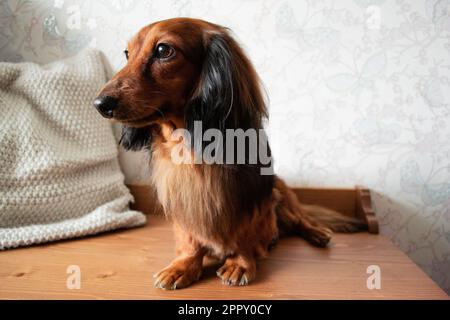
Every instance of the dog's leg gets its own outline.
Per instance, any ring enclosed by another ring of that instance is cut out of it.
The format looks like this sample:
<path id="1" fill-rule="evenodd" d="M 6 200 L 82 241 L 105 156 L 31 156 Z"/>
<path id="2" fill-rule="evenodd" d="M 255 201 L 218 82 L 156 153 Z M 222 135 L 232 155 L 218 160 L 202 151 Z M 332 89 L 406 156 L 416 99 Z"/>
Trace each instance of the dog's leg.
<path id="1" fill-rule="evenodd" d="M 276 211 L 279 229 L 281 234 L 298 234 L 314 245 L 322 247 L 326 246 L 331 238 L 332 232 L 357 232 L 363 230 L 367 230 L 367 223 L 359 219 L 353 217 L 349 217 L 330 209 L 314 205 L 301 204 L 296 195 L 280 178 L 276 178 L 276 185 L 274 189 L 274 194 L 277 202 Z"/>
<path id="2" fill-rule="evenodd" d="M 304 238 L 309 242 L 314 245 L 320 247 L 324 247 L 328 244 L 330 240 L 332 235 L 332 231 L 328 228 L 324 226 L 321 226 L 305 216 L 299 215 L 297 222 L 297 227 L 296 231 Z"/>
<path id="3" fill-rule="evenodd" d="M 275 197 L 278 203 L 276 209 L 277 221 L 280 233 L 286 235 L 293 234 L 297 234 L 301 236 L 313 245 L 321 247 L 325 247 L 331 239 L 332 231 L 328 227 L 317 222 L 309 216 L 305 214 L 298 199 L 292 190 L 289 189 L 281 179 L 276 178 Z"/>
<path id="4" fill-rule="evenodd" d="M 277 209 L 278 224 L 282 233 L 287 234 L 298 234 L 315 246 L 323 247 L 327 245 L 330 240 L 333 232 L 328 228 L 317 223 L 302 213 L 301 209 L 299 207 L 294 213 L 288 205 L 280 205 Z"/>
<path id="5" fill-rule="evenodd" d="M 256 272 L 256 262 L 254 257 L 250 254 L 235 254 L 235 255 L 228 257 L 222 267 L 218 269 L 217 274 L 222 280 L 223 283 L 229 285 L 246 285 L 255 278 Z"/>
<path id="6" fill-rule="evenodd" d="M 188 286 L 199 279 L 202 273 L 203 263 L 203 258 L 207 251 L 196 241 L 191 237 L 175 226 L 175 233 L 178 239 L 177 252 L 178 257 L 168 266 L 156 274 L 154 275 L 155 281 L 154 285 L 159 288 L 171 290 L 183 288 Z"/>
<path id="7" fill-rule="evenodd" d="M 178 257 L 168 266 L 156 274 L 154 275 L 155 281 L 154 286 L 163 289 L 171 290 L 183 288 L 188 286 L 192 283 L 196 281 L 200 278 L 202 271 L 202 262 L 203 254 L 199 255 Z"/>

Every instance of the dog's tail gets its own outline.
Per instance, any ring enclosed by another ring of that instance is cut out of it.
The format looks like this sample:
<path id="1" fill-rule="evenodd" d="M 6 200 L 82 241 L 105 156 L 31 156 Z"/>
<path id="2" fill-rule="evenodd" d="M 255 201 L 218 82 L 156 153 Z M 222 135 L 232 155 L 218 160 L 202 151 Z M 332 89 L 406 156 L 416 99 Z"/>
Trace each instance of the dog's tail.
<path id="1" fill-rule="evenodd" d="M 302 213 L 310 217 L 320 224 L 327 227 L 334 232 L 341 233 L 350 233 L 359 232 L 368 229 L 367 224 L 363 221 L 357 218 L 344 215 L 334 210 L 323 207 L 316 205 L 309 205 L 301 204 Z"/>
<path id="2" fill-rule="evenodd" d="M 303 237 L 314 245 L 320 246 L 324 246 L 329 242 L 332 232 L 346 232 L 344 233 L 358 232 L 367 229 L 367 224 L 362 220 L 352 217 L 346 216 L 336 211 L 316 205 L 308 205 L 300 203 L 295 193 L 280 179 L 276 178 L 274 191 L 277 202 L 276 211 L 278 226 L 281 235 L 297 234 Z"/>

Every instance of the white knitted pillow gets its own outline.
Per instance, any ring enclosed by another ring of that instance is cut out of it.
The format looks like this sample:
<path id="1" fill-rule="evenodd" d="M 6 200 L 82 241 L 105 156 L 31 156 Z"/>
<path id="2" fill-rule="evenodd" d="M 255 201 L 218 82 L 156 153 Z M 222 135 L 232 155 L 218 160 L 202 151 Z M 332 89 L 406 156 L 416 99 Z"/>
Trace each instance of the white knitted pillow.
<path id="1" fill-rule="evenodd" d="M 97 91 L 105 81 L 105 73 L 100 54 L 89 49 L 72 58 L 42 66 L 31 63 L 0 63 L 0 249 L 9 248 L 92 234 L 123 227 L 134 227 L 145 223 L 145 217 L 142 213 L 128 210 L 128 203 L 134 199 L 124 184 L 124 177 L 119 168 L 117 146 L 110 124 L 99 115 L 92 106 L 92 101 Z"/>

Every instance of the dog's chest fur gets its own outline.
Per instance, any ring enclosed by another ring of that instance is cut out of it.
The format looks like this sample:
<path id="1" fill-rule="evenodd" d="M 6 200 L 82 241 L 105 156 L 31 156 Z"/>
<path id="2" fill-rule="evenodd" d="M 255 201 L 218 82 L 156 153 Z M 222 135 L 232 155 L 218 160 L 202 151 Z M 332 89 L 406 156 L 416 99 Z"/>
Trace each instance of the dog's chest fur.
<path id="1" fill-rule="evenodd" d="M 206 238 L 217 237 L 228 234 L 233 224 L 235 211 L 231 200 L 227 194 L 229 189 L 227 185 L 227 178 L 222 169 L 219 165 L 181 164 L 174 163 L 171 158 L 171 151 L 179 142 L 171 142 L 169 136 L 171 129 L 163 127 L 160 135 L 155 138 L 152 144 L 151 176 L 152 182 L 156 189 L 158 198 L 164 209 L 165 214 L 190 233 Z"/>
<path id="2" fill-rule="evenodd" d="M 260 176 L 258 167 L 246 166 L 229 166 L 217 164 L 177 164 L 172 161 L 171 154 L 174 147 L 179 147 L 179 141 L 171 141 L 171 134 L 174 128 L 169 126 L 162 126 L 161 131 L 153 137 L 151 167 L 151 179 L 157 193 L 158 198 L 164 209 L 165 214 L 186 234 L 204 247 L 210 249 L 209 254 L 222 258 L 232 254 L 239 248 L 247 247 L 247 251 L 265 252 L 270 241 L 277 237 L 276 221 L 273 208 L 272 177 Z"/>

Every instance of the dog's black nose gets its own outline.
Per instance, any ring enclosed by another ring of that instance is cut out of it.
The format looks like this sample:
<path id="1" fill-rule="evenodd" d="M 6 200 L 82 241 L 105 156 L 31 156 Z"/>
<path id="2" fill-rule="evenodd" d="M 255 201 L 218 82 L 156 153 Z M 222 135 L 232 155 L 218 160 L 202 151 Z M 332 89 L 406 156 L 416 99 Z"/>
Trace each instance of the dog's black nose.
<path id="1" fill-rule="evenodd" d="M 118 99 L 110 96 L 100 96 L 95 99 L 93 103 L 96 109 L 106 118 L 111 118 L 113 117 L 114 109 L 117 107 L 118 103 Z"/>

